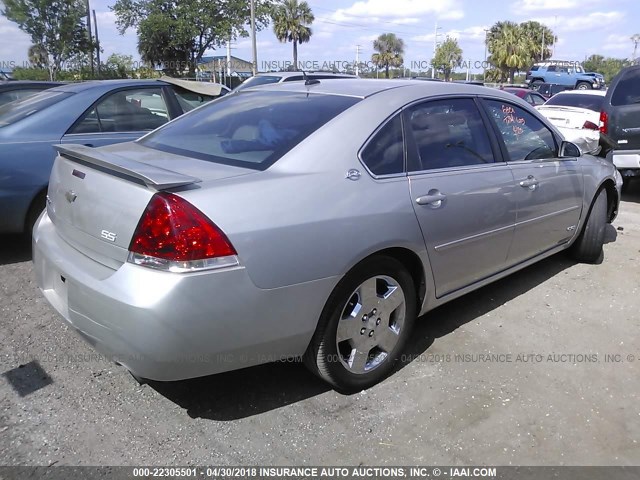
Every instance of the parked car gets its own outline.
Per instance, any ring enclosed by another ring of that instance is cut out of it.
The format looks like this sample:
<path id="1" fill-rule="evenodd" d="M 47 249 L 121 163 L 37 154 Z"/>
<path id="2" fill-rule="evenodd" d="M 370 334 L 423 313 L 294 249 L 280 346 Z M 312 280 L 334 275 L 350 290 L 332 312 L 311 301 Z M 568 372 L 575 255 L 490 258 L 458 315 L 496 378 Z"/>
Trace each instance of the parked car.
<path id="1" fill-rule="evenodd" d="M 60 82 L 28 81 L 8 81 L 4 82 L 0 82 L 0 106 L 32 95 L 57 86 L 64 85 Z"/>
<path id="2" fill-rule="evenodd" d="M 543 84 L 532 85 L 532 90 L 537 92 L 541 95 L 547 100 L 556 94 L 565 91 L 574 89 L 571 87 L 556 84 L 542 83 Z"/>
<path id="3" fill-rule="evenodd" d="M 274 84 L 286 82 L 301 81 L 306 79 L 313 80 L 338 79 L 351 79 L 358 78 L 354 75 L 333 73 L 329 72 L 308 72 L 294 71 L 292 72 L 276 72 L 260 73 L 246 80 L 234 89 L 233 92 L 261 85 Z"/>
<path id="4" fill-rule="evenodd" d="M 595 263 L 602 254 L 605 227 L 618 213 L 621 178 L 612 164 L 604 159 L 584 155 L 527 103 L 499 90 L 453 83 L 382 80 L 321 80 L 318 84 L 286 83 L 267 88 L 244 89 L 192 112 L 133 142 L 93 149 L 80 145 L 60 145 L 49 185 L 47 209 L 34 227 L 34 262 L 38 285 L 51 305 L 94 346 L 140 377 L 166 381 L 206 375 L 301 355 L 312 371 L 340 390 L 352 391 L 370 387 L 392 371 L 418 315 L 555 253 L 568 250 L 579 260 Z"/>
<path id="5" fill-rule="evenodd" d="M 599 119 L 606 92 L 599 90 L 572 90 L 559 93 L 551 98 L 543 105 L 537 107 L 539 112 L 558 128 L 566 140 L 573 142 L 580 147 L 583 153 L 599 154 L 600 148 Z"/>
<path id="6" fill-rule="evenodd" d="M 538 106 L 544 104 L 547 100 L 544 96 L 537 92 L 527 88 L 505 87 L 501 90 L 513 94 L 521 98 L 528 103 L 533 106 Z"/>
<path id="7" fill-rule="evenodd" d="M 37 217 L 44 208 L 48 180 L 55 156 L 54 144 L 76 143 L 94 147 L 133 140 L 187 111 L 220 95 L 224 90 L 221 85 L 193 82 L 192 90 L 186 90 L 184 82 L 179 85 L 157 80 L 113 80 L 62 85 L 0 107 L 0 217 L 0 233 L 29 233 Z"/>
<path id="8" fill-rule="evenodd" d="M 576 62 L 556 61 L 552 60 L 534 64 L 526 74 L 526 83 L 535 86 L 544 83 L 551 83 L 582 90 L 591 89 L 598 89 L 604 87 L 604 77 L 600 74 L 593 72 L 585 72 L 582 66 Z"/>
<path id="9" fill-rule="evenodd" d="M 620 171 L 626 183 L 633 178 L 640 176 L 640 65 L 634 65 L 623 69 L 612 81 L 605 97 L 600 115 L 600 132 L 603 145 L 607 152 L 607 156 Z"/>

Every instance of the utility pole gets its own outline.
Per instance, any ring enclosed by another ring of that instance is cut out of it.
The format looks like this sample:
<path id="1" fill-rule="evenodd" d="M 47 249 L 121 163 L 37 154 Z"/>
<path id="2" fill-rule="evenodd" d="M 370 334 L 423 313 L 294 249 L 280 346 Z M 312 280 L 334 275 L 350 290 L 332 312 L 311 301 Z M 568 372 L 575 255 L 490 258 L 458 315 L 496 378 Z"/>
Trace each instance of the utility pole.
<path id="1" fill-rule="evenodd" d="M 255 10 L 255 0 L 250 0 L 251 29 L 252 43 L 252 74 L 255 76 L 257 73 L 257 52 L 256 33 Z"/>
<path id="2" fill-rule="evenodd" d="M 87 27 L 89 39 L 90 49 L 90 63 L 91 73 L 92 79 L 95 75 L 94 66 L 94 53 L 92 37 L 91 11 L 90 10 L 89 0 L 85 0 L 86 13 L 87 23 Z"/>
<path id="3" fill-rule="evenodd" d="M 361 46 L 362 45 L 356 45 L 356 56 L 355 75 L 358 76 L 359 76 L 359 57 Z"/>
<path id="4" fill-rule="evenodd" d="M 96 47 L 97 63 L 97 75 L 99 79 L 100 77 L 101 64 L 100 57 L 100 46 L 98 32 L 98 27 L 95 10 L 92 11 L 93 16 L 93 20 L 95 32 Z"/>
<path id="5" fill-rule="evenodd" d="M 483 74 L 483 83 L 487 82 L 486 81 L 487 60 L 487 35 L 490 30 L 491 29 L 484 29 L 485 35 L 484 57 Z"/>
<path id="6" fill-rule="evenodd" d="M 225 80 L 225 85 L 227 85 L 230 89 L 231 87 L 231 80 L 230 76 L 231 70 L 231 43 L 232 41 L 231 32 L 227 43 L 226 56 Z"/>
<path id="7" fill-rule="evenodd" d="M 437 20 L 435 24 L 434 34 L 434 38 L 433 57 L 432 62 L 435 60 L 436 50 L 437 50 L 437 46 L 438 30 L 442 27 L 438 27 L 438 25 Z M 432 68 L 431 77 L 435 79 L 435 67 L 432 63 Z"/>
<path id="8" fill-rule="evenodd" d="M 635 63 L 636 58 L 638 45 L 640 42 L 640 34 L 635 34 L 631 37 L 631 41 L 634 43 L 634 48 L 632 56 L 632 61 L 634 61 Z"/>

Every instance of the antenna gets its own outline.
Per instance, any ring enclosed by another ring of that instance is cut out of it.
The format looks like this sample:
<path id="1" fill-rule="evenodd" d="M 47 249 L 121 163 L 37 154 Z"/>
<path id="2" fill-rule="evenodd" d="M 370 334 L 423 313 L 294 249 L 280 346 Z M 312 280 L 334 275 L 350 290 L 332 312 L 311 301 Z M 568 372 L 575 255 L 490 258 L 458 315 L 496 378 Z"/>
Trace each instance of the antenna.
<path id="1" fill-rule="evenodd" d="M 304 70 L 301 70 L 304 81 L 305 86 L 308 86 L 321 83 L 320 82 L 320 80 L 316 79 L 311 79 L 309 78 Z"/>

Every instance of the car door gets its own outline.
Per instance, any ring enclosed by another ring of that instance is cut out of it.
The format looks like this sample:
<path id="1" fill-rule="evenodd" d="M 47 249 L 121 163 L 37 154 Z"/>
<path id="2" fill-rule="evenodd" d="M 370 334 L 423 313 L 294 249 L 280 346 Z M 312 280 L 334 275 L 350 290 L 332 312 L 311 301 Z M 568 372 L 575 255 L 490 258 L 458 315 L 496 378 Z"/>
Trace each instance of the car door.
<path id="1" fill-rule="evenodd" d="M 554 135 L 544 122 L 523 107 L 501 99 L 484 99 L 483 102 L 499 133 L 505 158 L 513 173 L 517 187 L 516 199 L 518 206 L 514 238 L 509 255 L 509 264 L 516 264 L 533 257 L 571 239 L 577 227 L 582 209 L 583 185 L 582 172 L 577 158 L 558 158 L 559 145 Z"/>
<path id="2" fill-rule="evenodd" d="M 622 71 L 614 81 L 606 95 L 604 105 L 604 118 L 602 126 L 605 136 L 616 149 L 629 150 L 640 150 L 640 67 L 633 67 Z M 638 163 L 633 161 L 633 156 L 625 162 L 625 166 L 638 168 Z"/>
<path id="3" fill-rule="evenodd" d="M 162 87 L 135 87 L 116 90 L 108 93 L 101 98 L 82 115 L 62 138 L 62 143 L 69 143 L 80 144 L 95 147 L 130 141 L 134 140 L 166 123 L 170 118 L 169 110 L 167 106 L 166 94 Z"/>
<path id="4" fill-rule="evenodd" d="M 414 209 L 421 228 L 435 281 L 436 296 L 440 297 L 497 273 L 505 268 L 509 249 L 512 241 L 516 216 L 515 185 L 511 170 L 501 159 L 497 143 L 474 99 L 470 98 L 451 98 L 421 102 L 405 109 L 404 123 L 407 140 L 410 193 Z"/>

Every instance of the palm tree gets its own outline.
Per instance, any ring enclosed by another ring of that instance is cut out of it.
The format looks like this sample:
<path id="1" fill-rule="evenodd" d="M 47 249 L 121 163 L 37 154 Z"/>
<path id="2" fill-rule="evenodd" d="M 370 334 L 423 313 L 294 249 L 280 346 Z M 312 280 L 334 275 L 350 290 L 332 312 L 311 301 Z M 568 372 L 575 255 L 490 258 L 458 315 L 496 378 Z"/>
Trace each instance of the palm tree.
<path id="1" fill-rule="evenodd" d="M 552 54 L 552 50 L 548 48 L 556 43 L 557 39 L 552 30 L 543 24 L 536 21 L 528 21 L 520 24 L 519 27 L 526 42 L 531 64 L 537 62 L 550 58 Z"/>
<path id="2" fill-rule="evenodd" d="M 527 39 L 519 25 L 513 22 L 507 21 L 502 22 L 498 22 L 492 26 L 487 35 L 487 44 L 490 54 L 489 61 L 502 72 L 501 82 L 508 78 L 509 82 L 513 83 L 515 72 L 529 66 L 530 59 L 529 55 L 530 49 Z"/>
<path id="3" fill-rule="evenodd" d="M 312 32 L 310 26 L 313 22 L 315 18 L 309 5 L 306 1 L 290 0 L 283 0 L 280 4 L 275 7 L 272 17 L 274 24 L 274 32 L 279 41 L 284 43 L 289 41 L 293 43 L 293 58 L 294 68 L 298 70 L 298 53 L 297 48 L 298 44 L 309 42 Z"/>
<path id="4" fill-rule="evenodd" d="M 386 33 L 379 36 L 373 43 L 373 47 L 376 52 L 372 56 L 372 62 L 379 68 L 384 68 L 386 77 L 389 78 L 389 66 L 400 67 L 403 63 L 404 45 L 404 41 L 392 33 Z"/>

